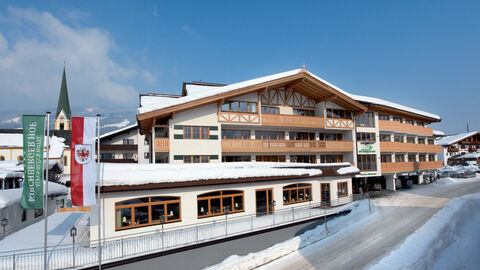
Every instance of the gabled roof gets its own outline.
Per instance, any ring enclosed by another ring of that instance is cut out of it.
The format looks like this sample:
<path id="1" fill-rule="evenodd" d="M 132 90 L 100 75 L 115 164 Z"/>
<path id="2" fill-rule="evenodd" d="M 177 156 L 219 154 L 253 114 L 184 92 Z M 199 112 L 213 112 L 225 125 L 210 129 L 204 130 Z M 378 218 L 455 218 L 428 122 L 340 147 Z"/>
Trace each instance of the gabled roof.
<path id="1" fill-rule="evenodd" d="M 446 136 L 436 141 L 436 144 L 439 145 L 450 145 L 458 142 L 474 135 L 479 134 L 480 134 L 480 131 L 472 131 L 474 132 L 463 133 L 454 135 Z"/>
<path id="2" fill-rule="evenodd" d="M 62 110 L 63 110 L 67 119 L 71 121 L 71 112 L 69 103 L 68 92 L 67 86 L 66 79 L 65 67 L 64 67 L 62 79 L 60 92 L 59 99 L 57 107 L 56 116 L 55 120 L 56 119 L 58 118 Z"/>
<path id="3" fill-rule="evenodd" d="M 129 132 L 137 128 L 137 124 L 133 124 L 110 132 L 104 134 L 100 136 L 100 139 L 105 139 L 110 138 L 116 136 L 125 132 Z"/>
<path id="4" fill-rule="evenodd" d="M 345 91 L 337 89 L 304 69 L 298 69 L 290 71 L 284 72 L 241 82 L 223 86 L 213 86 L 203 91 L 198 91 L 194 94 L 185 96 L 175 99 L 166 100 L 161 102 L 140 107 L 137 111 L 137 119 L 141 121 L 155 117 L 165 116 L 174 112 L 190 109 L 194 107 L 212 103 L 224 99 L 268 88 L 272 89 L 276 87 L 284 86 L 288 84 L 294 84 L 301 88 L 304 88 L 307 93 L 320 101 L 322 99 L 328 99 L 334 97 L 337 104 L 359 114 L 367 110 L 367 108 L 348 96 Z"/>

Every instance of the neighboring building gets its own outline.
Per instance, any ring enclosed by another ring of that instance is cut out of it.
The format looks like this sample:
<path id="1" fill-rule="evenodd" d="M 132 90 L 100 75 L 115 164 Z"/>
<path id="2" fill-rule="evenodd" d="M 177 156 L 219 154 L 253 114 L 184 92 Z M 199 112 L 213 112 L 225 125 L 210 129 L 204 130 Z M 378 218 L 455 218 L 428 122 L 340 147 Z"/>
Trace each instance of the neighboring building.
<path id="1" fill-rule="evenodd" d="M 102 162 L 130 163 L 134 163 L 138 162 L 138 151 L 139 137 L 137 125 L 135 124 L 107 133 L 100 136 L 100 152 Z"/>
<path id="2" fill-rule="evenodd" d="M 442 146 L 442 152 L 438 159 L 443 161 L 444 165 L 449 164 L 455 158 L 469 153 L 473 153 L 480 152 L 480 131 L 474 131 L 470 132 L 453 135 L 446 136 L 439 138 L 436 142 L 437 144 Z"/>
<path id="3" fill-rule="evenodd" d="M 441 167 L 441 163 L 436 160 L 436 153 L 441 152 L 440 147 L 434 145 L 433 130 L 425 125 L 440 121 L 439 116 L 383 100 L 350 94 L 302 68 L 300 69 L 228 85 L 201 83 L 184 83 L 181 96 L 141 96 L 137 117 L 141 134 L 145 134 L 150 144 L 150 159 L 152 163 L 188 163 L 254 161 L 321 163 L 348 162 L 358 166 L 362 173 L 353 181 L 356 192 L 363 183 L 377 184 L 395 191 L 396 179 L 412 176 L 421 184 L 424 171 Z"/>

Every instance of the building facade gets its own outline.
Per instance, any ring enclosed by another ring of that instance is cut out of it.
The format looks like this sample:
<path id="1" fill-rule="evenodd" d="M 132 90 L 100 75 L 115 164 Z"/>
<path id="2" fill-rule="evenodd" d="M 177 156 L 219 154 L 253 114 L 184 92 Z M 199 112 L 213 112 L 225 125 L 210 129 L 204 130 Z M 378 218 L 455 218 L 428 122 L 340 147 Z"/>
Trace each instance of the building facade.
<path id="1" fill-rule="evenodd" d="M 443 162 L 444 165 L 450 164 L 455 159 L 464 155 L 469 154 L 480 152 L 480 131 L 475 131 L 453 135 L 445 136 L 438 139 L 436 143 L 442 147 L 442 151 L 438 158 Z"/>

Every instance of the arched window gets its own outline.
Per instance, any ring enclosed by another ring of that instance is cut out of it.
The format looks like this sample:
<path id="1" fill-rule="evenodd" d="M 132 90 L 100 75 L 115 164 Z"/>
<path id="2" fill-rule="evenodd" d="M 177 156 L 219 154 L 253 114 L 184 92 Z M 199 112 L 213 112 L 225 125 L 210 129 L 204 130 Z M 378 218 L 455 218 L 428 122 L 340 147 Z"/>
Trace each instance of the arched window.
<path id="1" fill-rule="evenodd" d="M 162 224 L 162 216 L 164 223 L 168 223 L 181 221 L 180 197 L 160 196 L 154 196 L 150 197 L 143 197 L 115 203 L 116 215 L 116 230 Z"/>
<path id="2" fill-rule="evenodd" d="M 0 161 L 5 161 L 5 157 L 2 155 L 0 155 Z"/>
<path id="3" fill-rule="evenodd" d="M 19 161 L 23 161 L 23 157 L 24 156 L 20 155 L 18 156 L 17 157 L 18 162 Z"/>
<path id="4" fill-rule="evenodd" d="M 239 190 L 224 190 L 222 191 L 217 191 L 201 194 L 197 196 L 197 212 L 199 218 L 222 215 L 226 214 L 225 210 L 231 213 L 244 212 L 244 192 Z"/>
<path id="5" fill-rule="evenodd" d="M 304 202 L 312 200 L 311 191 L 311 184 L 301 183 L 297 184 L 293 184 L 289 185 L 283 187 L 283 199 L 284 205 L 296 203 Z"/>

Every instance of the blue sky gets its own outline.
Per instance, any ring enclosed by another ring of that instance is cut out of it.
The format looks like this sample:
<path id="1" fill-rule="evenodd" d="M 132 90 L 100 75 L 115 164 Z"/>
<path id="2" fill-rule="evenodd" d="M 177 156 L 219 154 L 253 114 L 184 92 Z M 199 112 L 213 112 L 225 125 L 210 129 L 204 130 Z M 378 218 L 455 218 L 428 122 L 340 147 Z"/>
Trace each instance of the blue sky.
<path id="1" fill-rule="evenodd" d="M 478 110 L 480 99 L 478 79 L 480 68 L 480 1 L 226 1 L 1 1 L 0 7 L 0 92 L 3 97 L 0 106 L 5 109 L 56 107 L 63 63 L 67 61 L 67 76 L 72 106 L 136 108 L 138 101 L 138 93 L 154 92 L 179 93 L 183 81 L 199 80 L 224 83 L 231 83 L 298 68 L 305 63 L 308 70 L 351 93 L 382 98 L 440 115 L 443 121 L 433 126 L 449 133 L 465 132 L 468 121 L 471 130 L 480 130 Z"/>

